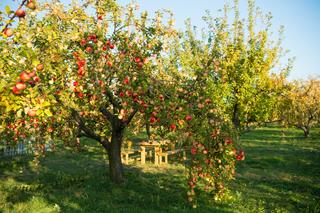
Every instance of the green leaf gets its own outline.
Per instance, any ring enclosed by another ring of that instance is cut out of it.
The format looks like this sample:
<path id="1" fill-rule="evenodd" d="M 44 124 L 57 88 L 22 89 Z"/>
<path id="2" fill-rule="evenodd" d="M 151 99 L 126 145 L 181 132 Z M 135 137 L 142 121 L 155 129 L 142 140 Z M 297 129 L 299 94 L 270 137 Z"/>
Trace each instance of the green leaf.
<path id="1" fill-rule="evenodd" d="M 9 15 L 12 13 L 10 6 L 7 5 L 5 8 L 5 10 L 8 16 Z"/>

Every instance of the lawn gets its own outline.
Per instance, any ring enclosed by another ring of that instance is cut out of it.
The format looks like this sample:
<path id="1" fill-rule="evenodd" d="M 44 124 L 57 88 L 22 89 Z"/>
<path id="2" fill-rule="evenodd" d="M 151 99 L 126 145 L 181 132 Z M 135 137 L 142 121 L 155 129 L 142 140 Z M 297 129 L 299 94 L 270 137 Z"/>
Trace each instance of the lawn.
<path id="1" fill-rule="evenodd" d="M 241 138 L 243 147 L 246 152 L 246 160 L 237 165 L 237 179 L 230 184 L 229 200 L 224 202 L 214 202 L 208 197 L 202 197 L 197 209 L 190 209 L 186 202 L 186 189 L 184 175 L 185 171 L 182 165 L 172 163 L 164 166 L 155 166 L 149 163 L 144 166 L 135 165 L 125 166 L 126 182 L 121 186 L 115 186 L 108 181 L 106 160 L 106 156 L 96 143 L 88 140 L 83 140 L 84 151 L 78 153 L 68 149 L 49 154 L 43 159 L 38 172 L 32 163 L 32 158 L 27 156 L 14 158 L 0 157 L 0 212 L 131 212 L 248 212 L 320 212 L 320 129 L 315 130 L 309 139 L 302 138 L 302 132 L 291 129 L 282 134 L 279 128 L 261 128 L 245 134 Z"/>

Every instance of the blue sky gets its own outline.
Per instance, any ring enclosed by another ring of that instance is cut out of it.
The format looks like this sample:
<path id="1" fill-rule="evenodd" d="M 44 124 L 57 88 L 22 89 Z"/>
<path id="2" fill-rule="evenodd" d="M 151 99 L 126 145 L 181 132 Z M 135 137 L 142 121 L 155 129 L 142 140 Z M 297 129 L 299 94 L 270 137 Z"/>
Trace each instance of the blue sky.
<path id="1" fill-rule="evenodd" d="M 290 51 L 287 57 L 296 57 L 293 69 L 290 74 L 289 78 L 292 79 L 302 78 L 306 79 L 310 75 L 320 75 L 320 0 L 256 0 L 256 6 L 260 7 L 264 13 L 271 12 L 273 16 L 273 30 L 276 34 L 280 26 L 284 24 L 285 28 L 283 46 L 286 49 Z M 201 18 L 207 9 L 211 11 L 213 16 L 219 15 L 220 14 L 216 11 L 222 8 L 226 0 L 142 0 L 137 0 L 142 10 L 146 10 L 152 13 L 154 11 L 158 9 L 165 8 L 171 9 L 174 13 L 177 21 L 175 26 L 182 28 L 185 18 L 191 18 L 193 24 L 199 26 L 205 26 L 203 23 Z M 247 0 L 239 0 L 241 12 L 246 13 Z M 14 5 L 16 1 L 10 0 L 2 0 L 0 6 L 1 10 L 5 4 Z M 130 0 L 118 0 L 119 3 L 126 4 L 130 2 Z M 68 2 L 68 0 L 63 0 L 64 2 Z"/>

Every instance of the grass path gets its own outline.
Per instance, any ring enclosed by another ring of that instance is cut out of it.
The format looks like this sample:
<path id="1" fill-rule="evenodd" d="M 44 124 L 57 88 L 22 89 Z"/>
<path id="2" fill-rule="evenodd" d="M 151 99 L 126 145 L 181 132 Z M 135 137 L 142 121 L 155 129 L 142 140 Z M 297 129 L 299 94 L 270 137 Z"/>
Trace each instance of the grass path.
<path id="1" fill-rule="evenodd" d="M 184 182 L 184 168 L 180 165 L 171 164 L 166 166 L 156 167 L 150 163 L 145 166 L 132 166 L 126 167 L 126 173 L 127 179 L 123 186 L 117 187 L 108 182 L 106 162 L 106 157 L 103 152 L 98 146 L 93 146 L 91 141 L 85 141 L 86 150 L 80 154 L 67 150 L 48 155 L 42 162 L 41 170 L 38 175 L 31 162 L 31 158 L 26 157 L 6 158 L 0 158 L 0 212 L 21 212 L 25 213 L 54 212 L 153 212 L 305 212 L 320 212 L 320 129 L 314 131 L 313 137 L 306 139 L 301 138 L 301 132 L 293 130 L 286 130 L 283 137 L 279 128 L 261 128 L 253 131 L 242 136 L 242 145 L 246 153 L 246 160 L 237 166 L 237 179 L 229 185 L 231 190 L 229 202 L 217 203 L 210 202 L 208 197 L 203 197 L 197 210 L 189 209 L 185 201 L 186 189 Z"/>

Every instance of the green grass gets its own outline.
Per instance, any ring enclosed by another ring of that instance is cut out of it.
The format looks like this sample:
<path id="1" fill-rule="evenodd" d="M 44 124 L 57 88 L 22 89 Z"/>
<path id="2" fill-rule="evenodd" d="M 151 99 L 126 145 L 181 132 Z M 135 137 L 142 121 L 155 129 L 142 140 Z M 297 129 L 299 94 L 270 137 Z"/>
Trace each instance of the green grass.
<path id="1" fill-rule="evenodd" d="M 253 131 L 242 136 L 242 146 L 246 152 L 246 160 L 237 165 L 237 179 L 230 184 L 229 200 L 225 202 L 214 202 L 207 196 L 202 197 L 197 209 L 190 209 L 186 201 L 186 190 L 183 165 L 173 164 L 159 167 L 149 164 L 144 166 L 130 165 L 125 168 L 126 182 L 121 186 L 115 186 L 109 182 L 107 174 L 106 155 L 95 142 L 87 140 L 83 141 L 85 145 L 84 151 L 80 153 L 66 150 L 48 154 L 46 158 L 42 159 L 40 172 L 32 165 L 32 157 L 0 158 L 0 212 L 131 212 L 242 212 L 320 212 L 320 160 L 320 130 L 315 130 L 309 139 L 303 139 L 300 131 L 290 129 L 285 131 L 285 136 L 281 135 L 281 130 L 276 128 L 261 128 Z"/>

